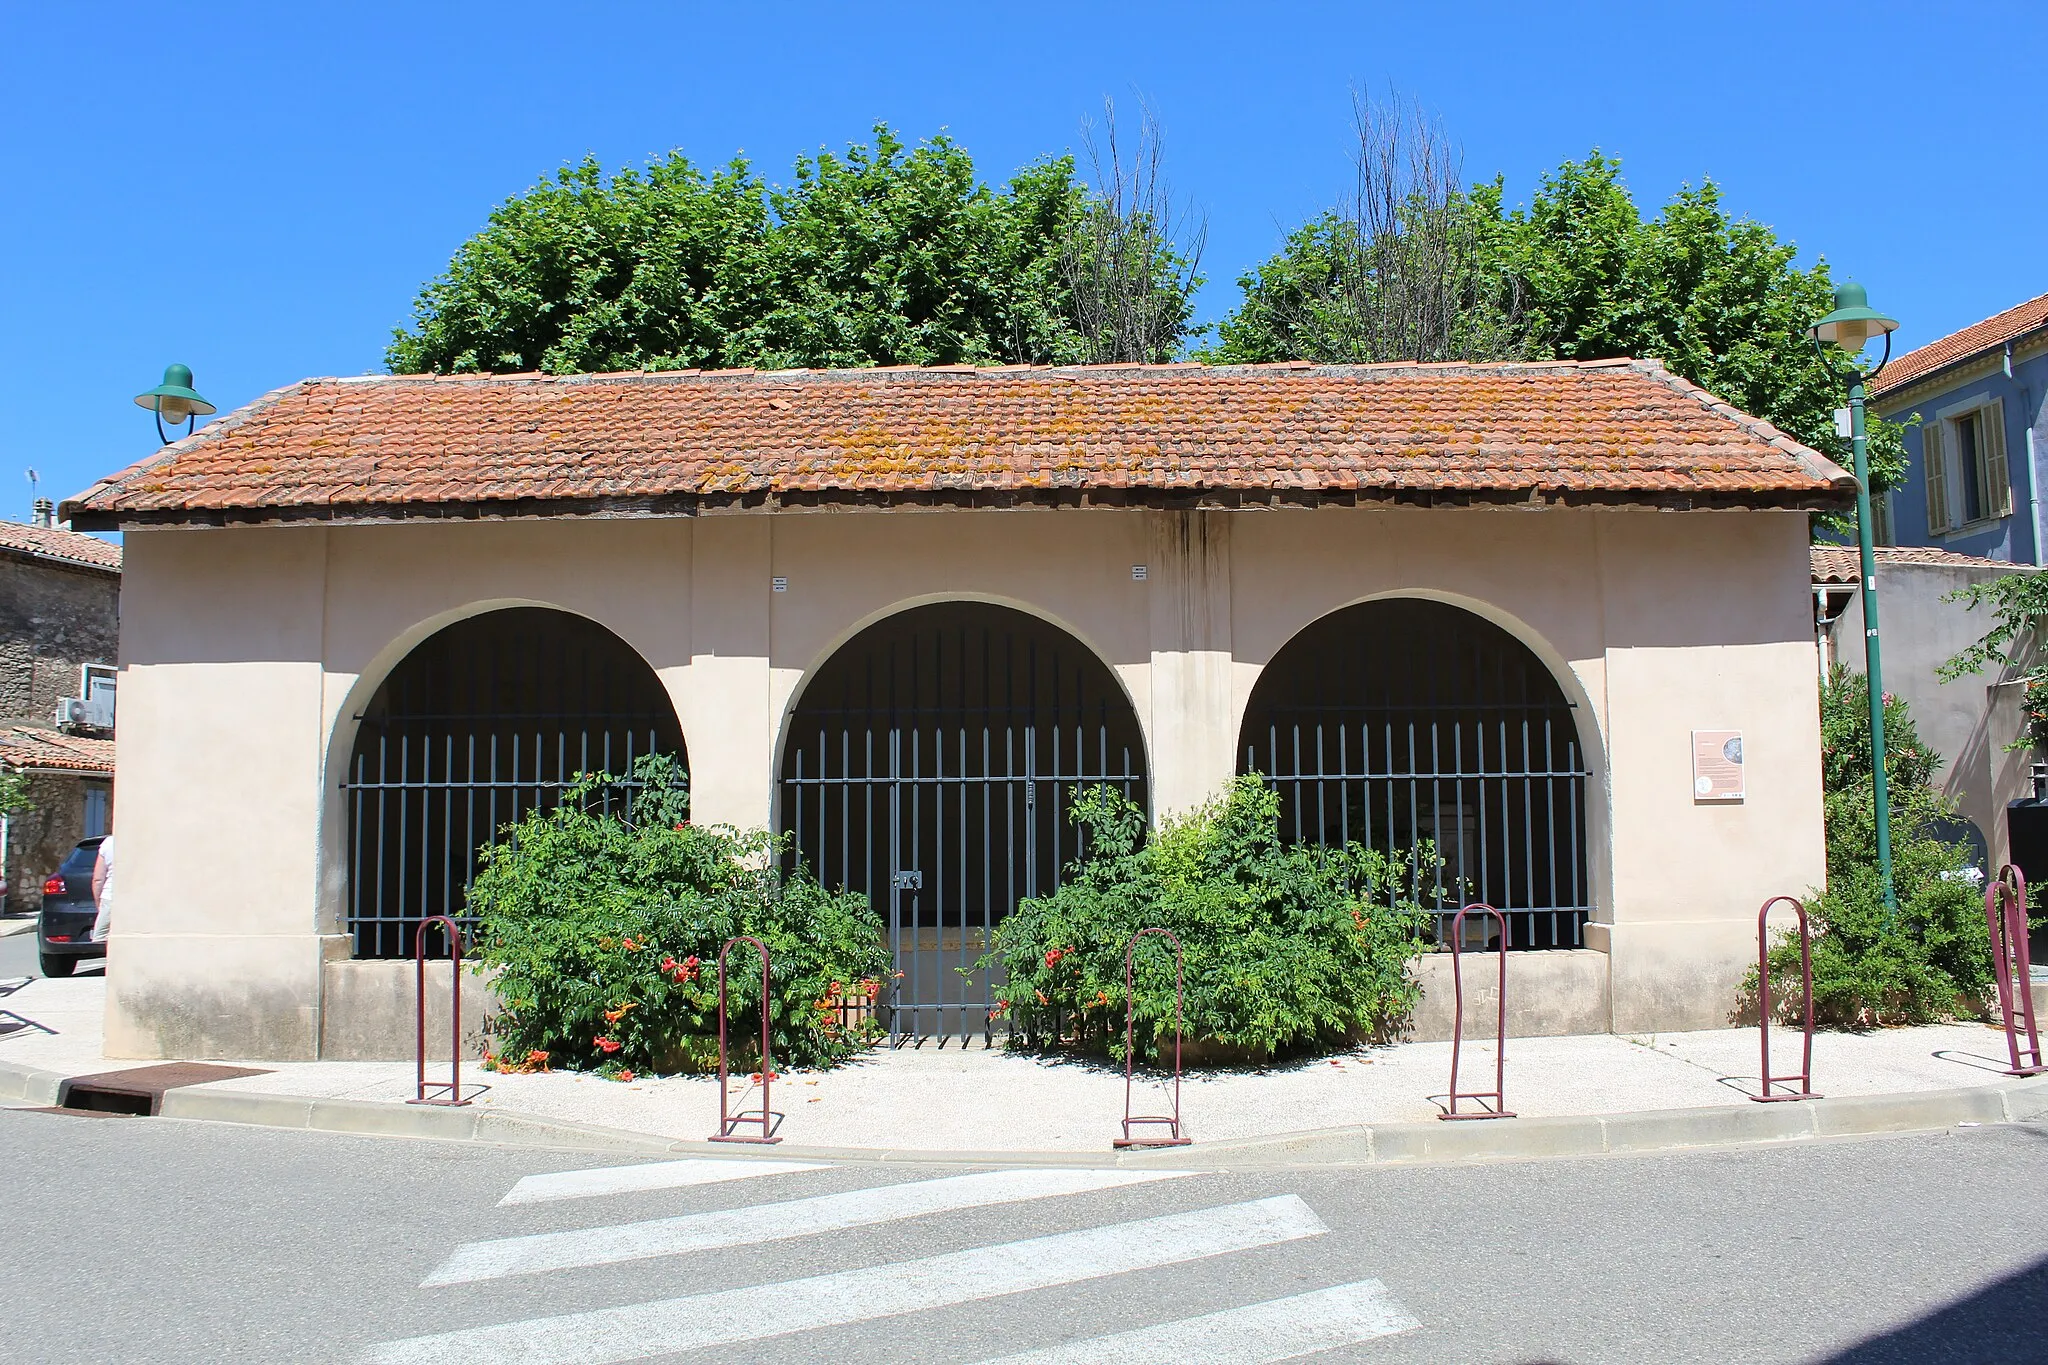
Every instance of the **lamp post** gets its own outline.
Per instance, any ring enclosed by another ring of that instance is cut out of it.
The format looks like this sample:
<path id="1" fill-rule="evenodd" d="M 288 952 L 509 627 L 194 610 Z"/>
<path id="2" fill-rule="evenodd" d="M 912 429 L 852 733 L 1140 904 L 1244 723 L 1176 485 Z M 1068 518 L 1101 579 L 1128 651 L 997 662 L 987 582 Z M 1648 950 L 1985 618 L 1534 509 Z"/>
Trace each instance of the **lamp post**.
<path id="1" fill-rule="evenodd" d="M 1837 376 L 1847 381 L 1853 468 L 1856 484 L 1860 567 L 1874 787 L 1875 834 L 1884 905 L 1884 927 L 1889 931 L 1897 914 L 1890 836 L 1890 818 L 1883 709 L 1884 705 L 1865 418 L 1865 386 L 1888 362 L 1896 321 L 1870 308 L 1864 288 L 1847 280 L 1835 289 L 1835 309 L 1805 329 L 1817 353 Z M 1873 336 L 1884 336 L 1884 354 L 1877 366 L 1865 372 L 1857 359 Z"/>
<path id="2" fill-rule="evenodd" d="M 160 438 L 166 445 L 173 439 L 165 429 L 164 420 L 168 417 L 173 428 L 181 420 L 186 422 L 189 435 L 194 428 L 197 415 L 212 415 L 217 409 L 192 388 L 192 373 L 188 366 L 174 363 L 166 367 L 161 385 L 135 397 L 134 403 L 155 413 Z"/>

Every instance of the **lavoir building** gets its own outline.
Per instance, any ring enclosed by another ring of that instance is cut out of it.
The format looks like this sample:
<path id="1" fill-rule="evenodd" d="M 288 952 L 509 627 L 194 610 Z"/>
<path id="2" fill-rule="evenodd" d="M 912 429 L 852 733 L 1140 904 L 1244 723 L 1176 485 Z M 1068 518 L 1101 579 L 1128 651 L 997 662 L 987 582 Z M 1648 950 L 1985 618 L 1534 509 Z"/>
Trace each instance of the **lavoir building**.
<path id="1" fill-rule="evenodd" d="M 1424 888 L 1434 905 L 1481 898 L 1507 912 L 1515 1030 L 1554 1033 L 1715 1027 L 1731 1015 L 1763 898 L 1818 887 L 1824 871 L 1808 517 L 1854 496 L 1841 468 L 1648 361 L 1468 365 L 1000 368 L 312 379 L 280 390 L 82 493 L 63 509 L 76 528 L 124 532 L 120 919 L 111 945 L 108 1052 L 123 1056 L 409 1056 L 413 930 L 424 915 L 461 914 L 477 847 L 583 770 L 621 771 L 649 750 L 685 761 L 696 820 L 786 831 L 812 874 L 873 898 L 901 970 L 883 1018 L 900 1039 L 985 1042 L 988 982 L 962 972 L 1017 900 L 1053 888 L 1074 848 L 1067 807 L 1078 787 L 1114 782 L 1160 819 L 1198 807 L 1244 771 L 1277 785 L 1288 839 L 1437 845 L 1454 886 Z M 1442 954 L 1430 954 L 1418 1035 L 1448 1031 Z"/>

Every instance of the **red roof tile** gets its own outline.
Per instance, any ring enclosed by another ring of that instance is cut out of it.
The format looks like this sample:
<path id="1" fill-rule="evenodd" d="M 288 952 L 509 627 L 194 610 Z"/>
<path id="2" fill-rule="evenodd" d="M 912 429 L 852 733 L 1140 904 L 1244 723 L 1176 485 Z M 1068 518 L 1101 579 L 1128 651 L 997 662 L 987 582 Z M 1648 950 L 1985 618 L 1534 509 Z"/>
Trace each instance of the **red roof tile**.
<path id="1" fill-rule="evenodd" d="M 1878 546 L 1873 548 L 1878 564 L 1914 564 L 1996 568 L 2006 572 L 2032 571 L 2033 567 L 1931 547 L 1911 546 Z M 1813 582 L 1824 584 L 1854 584 L 1860 580 L 1860 553 L 1855 546 L 1814 545 L 1810 552 Z"/>
<path id="2" fill-rule="evenodd" d="M 17 771 L 24 770 L 112 774 L 115 770 L 115 742 L 109 739 L 72 735 L 57 730 L 27 725 L 0 726 L 0 762 Z"/>
<path id="3" fill-rule="evenodd" d="M 977 504 L 1315 499 L 1649 501 L 1670 505 L 1842 505 L 1854 486 L 1846 473 L 1796 442 L 1648 361 L 1470 365 L 1200 367 L 1195 365 L 649 375 L 396 377 L 305 381 L 276 392 L 66 502 L 65 515 L 90 528 L 157 522 L 462 515 L 686 512 L 703 505 L 930 502 Z"/>
<path id="4" fill-rule="evenodd" d="M 119 546 L 95 537 L 59 528 L 0 521 L 0 549 L 69 565 L 119 573 L 122 561 Z"/>
<path id="5" fill-rule="evenodd" d="M 1873 397 L 1898 389 L 1947 366 L 1984 353 L 2028 333 L 2048 326 L 2048 294 L 2043 295 L 1891 360 L 1870 385 Z"/>

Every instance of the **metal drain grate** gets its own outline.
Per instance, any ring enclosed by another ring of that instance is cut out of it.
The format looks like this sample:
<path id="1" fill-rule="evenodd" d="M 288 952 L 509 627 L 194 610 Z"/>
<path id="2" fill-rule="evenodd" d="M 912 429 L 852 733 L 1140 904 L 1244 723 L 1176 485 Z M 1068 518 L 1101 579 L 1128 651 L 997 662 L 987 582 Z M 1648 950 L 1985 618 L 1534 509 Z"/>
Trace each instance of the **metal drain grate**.
<path id="1" fill-rule="evenodd" d="M 170 1063 L 69 1078 L 59 1087 L 58 1108 L 149 1117 L 160 1112 L 163 1094 L 169 1089 L 268 1073 L 264 1070 L 197 1063 Z"/>

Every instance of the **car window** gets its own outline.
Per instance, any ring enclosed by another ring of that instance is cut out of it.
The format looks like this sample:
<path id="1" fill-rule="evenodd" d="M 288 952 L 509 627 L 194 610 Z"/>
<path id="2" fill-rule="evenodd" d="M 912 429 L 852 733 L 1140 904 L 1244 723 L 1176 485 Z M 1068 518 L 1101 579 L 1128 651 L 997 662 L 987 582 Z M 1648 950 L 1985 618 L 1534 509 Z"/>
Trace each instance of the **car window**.
<path id="1" fill-rule="evenodd" d="M 59 870 L 63 876 L 90 875 L 96 861 L 98 846 L 101 840 L 95 839 L 80 844 L 66 857 Z"/>

